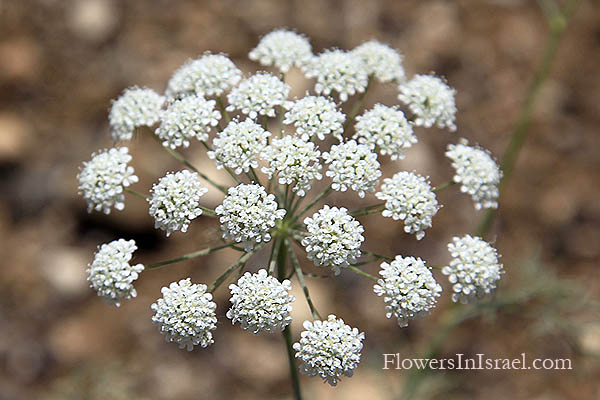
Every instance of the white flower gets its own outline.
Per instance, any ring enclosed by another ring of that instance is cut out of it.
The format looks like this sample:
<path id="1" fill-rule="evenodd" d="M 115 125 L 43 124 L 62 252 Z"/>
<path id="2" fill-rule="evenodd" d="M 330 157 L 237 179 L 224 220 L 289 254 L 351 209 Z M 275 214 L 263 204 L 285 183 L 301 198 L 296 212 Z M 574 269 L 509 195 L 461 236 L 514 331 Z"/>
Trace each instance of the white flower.
<path id="1" fill-rule="evenodd" d="M 400 101 L 407 105 L 416 118 L 413 122 L 418 126 L 423 126 L 428 128 L 434 125 L 440 128 L 447 128 L 452 131 L 456 130 L 455 120 L 457 109 L 455 103 L 455 99 L 456 91 L 445 83 L 443 79 L 430 75 L 417 75 L 409 81 L 399 86 L 400 93 L 398 97 Z"/>
<path id="2" fill-rule="evenodd" d="M 267 147 L 267 140 L 271 133 L 265 130 L 259 125 L 249 119 L 242 122 L 232 120 L 224 130 L 218 133 L 218 137 L 213 139 L 213 150 L 207 153 L 210 159 L 216 159 L 217 169 L 230 168 L 234 170 L 236 174 L 247 172 L 252 168 L 258 168 L 257 156 Z"/>
<path id="3" fill-rule="evenodd" d="M 161 289 L 162 296 L 150 308 L 156 313 L 152 318 L 152 322 L 159 326 L 160 332 L 164 335 L 167 342 L 176 342 L 181 349 L 185 348 L 189 351 L 193 350 L 194 346 L 200 345 L 204 348 L 215 342 L 211 331 L 216 329 L 217 318 L 215 313 L 216 305 L 212 300 L 212 295 L 206 292 L 207 286 L 202 284 L 192 284 L 189 278 L 172 283 L 168 286 Z"/>
<path id="4" fill-rule="evenodd" d="M 348 100 L 348 97 L 365 91 L 368 84 L 368 74 L 365 68 L 365 65 L 360 57 L 352 53 L 336 49 L 326 51 L 319 55 L 312 58 L 303 68 L 305 74 L 307 78 L 316 78 L 317 82 L 315 86 L 315 90 L 317 94 L 322 94 L 329 95 L 334 91 L 338 93 L 341 101 L 344 102 Z"/>
<path id="5" fill-rule="evenodd" d="M 405 80 L 405 72 L 402 63 L 402 55 L 388 45 L 373 40 L 364 43 L 352 50 L 352 53 L 360 57 L 363 61 L 368 74 L 376 77 L 379 81 L 384 82 L 394 81 L 399 83 Z"/>
<path id="6" fill-rule="evenodd" d="M 267 166 L 262 168 L 262 172 L 268 175 L 269 179 L 274 175 L 278 175 L 278 181 L 280 185 L 296 183 L 292 189 L 299 196 L 304 196 L 311 188 L 311 183 L 315 180 L 319 180 L 323 177 L 320 172 L 322 167 L 319 161 L 320 153 L 316 148 L 315 144 L 304 140 L 298 137 L 288 136 L 281 138 L 274 138 L 271 143 L 262 154 L 262 158 L 268 162 Z"/>
<path id="7" fill-rule="evenodd" d="M 397 173 L 391 178 L 384 179 L 384 183 L 381 188 L 381 192 L 376 193 L 377 198 L 385 201 L 385 210 L 381 213 L 385 217 L 390 217 L 396 220 L 400 219 L 404 221 L 405 229 L 405 233 L 416 234 L 417 240 L 421 240 L 425 235 L 424 230 L 432 226 L 432 219 L 439 209 L 438 203 L 435 195 L 429 183 L 425 177 L 412 173 L 403 171 Z"/>
<path id="8" fill-rule="evenodd" d="M 365 338 L 365 334 L 345 324 L 343 320 L 338 318 L 334 315 L 329 315 L 327 321 L 305 321 L 303 325 L 305 330 L 301 333 L 300 342 L 294 343 L 293 348 L 296 352 L 295 357 L 301 360 L 299 371 L 309 376 L 318 376 L 334 387 L 343 375 L 349 377 L 353 376 L 353 370 L 357 368 L 361 358 L 362 342 Z"/>
<path id="9" fill-rule="evenodd" d="M 448 250 L 453 258 L 449 266 L 442 268 L 442 273 L 448 276 L 450 283 L 452 283 L 454 292 L 452 298 L 454 302 L 468 303 L 472 299 L 491 293 L 496 287 L 496 283 L 501 277 L 503 265 L 499 263 L 496 249 L 479 237 L 474 237 L 467 235 L 461 238 L 454 237 L 453 242 L 448 244 Z"/>
<path id="10" fill-rule="evenodd" d="M 379 296 L 383 296 L 386 303 L 386 318 L 397 317 L 399 327 L 408 327 L 408 321 L 428 313 L 435 306 L 443 288 L 435 280 L 430 270 L 420 258 L 396 256 L 394 260 L 389 263 L 385 262 L 381 264 L 380 275 L 384 278 L 378 280 L 373 291 Z"/>
<path id="11" fill-rule="evenodd" d="M 281 106 L 287 98 L 290 90 L 290 86 L 286 84 L 277 77 L 267 73 L 258 73 L 244 80 L 228 94 L 227 98 L 229 103 L 226 110 L 231 112 L 237 109 L 251 118 L 256 119 L 258 115 L 262 115 L 270 117 L 276 117 L 275 110 L 277 106 Z"/>
<path id="12" fill-rule="evenodd" d="M 205 54 L 200 59 L 191 60 L 187 62 L 175 72 L 169 81 L 166 93 L 170 98 L 180 98 L 192 94 L 209 97 L 214 96 L 220 96 L 222 93 L 238 83 L 242 77 L 242 73 L 227 56 L 220 54 Z"/>
<path id="13" fill-rule="evenodd" d="M 256 274 L 246 273 L 238 280 L 237 284 L 231 284 L 229 288 L 232 296 L 230 300 L 232 305 L 227 313 L 227 317 L 232 320 L 232 324 L 239 321 L 242 328 L 255 334 L 265 331 L 270 333 L 283 330 L 292 320 L 290 313 L 292 309 L 291 303 L 296 299 L 289 294 L 292 285 L 288 279 L 280 283 L 275 277 L 269 276 L 265 269 L 260 269 Z"/>
<path id="14" fill-rule="evenodd" d="M 243 245 L 247 251 L 251 250 L 256 243 L 271 241 L 270 230 L 275 226 L 276 220 L 281 219 L 285 216 L 287 210 L 279 209 L 274 195 L 268 194 L 262 186 L 254 184 L 239 184 L 238 186 L 230 188 L 222 204 L 215 209 L 216 214 L 220 216 L 221 228 L 224 232 L 223 237 L 231 239 Z"/>
<path id="15" fill-rule="evenodd" d="M 445 155 L 452 160 L 452 165 L 455 170 L 455 174 L 453 180 L 461 185 L 461 192 L 469 194 L 475 203 L 475 209 L 480 210 L 483 208 L 497 208 L 499 192 L 498 186 L 502 177 L 502 172 L 489 153 L 485 150 L 478 147 L 468 146 L 467 140 L 462 140 L 458 145 L 449 144 Z"/>
<path id="16" fill-rule="evenodd" d="M 187 170 L 183 170 L 175 173 L 168 173 L 160 179 L 158 183 L 153 185 L 152 191 L 152 196 L 148 201 L 150 204 L 149 214 L 155 219 L 155 228 L 165 230 L 167 237 L 173 232 L 179 230 L 186 232 L 191 221 L 202 214 L 202 209 L 200 205 L 200 197 L 204 195 L 209 189 L 203 187 L 198 178 L 198 175 Z"/>
<path id="17" fill-rule="evenodd" d="M 323 154 L 323 158 L 327 164 L 330 164 L 326 176 L 331 177 L 333 182 L 331 187 L 335 190 L 344 192 L 349 188 L 358 193 L 359 197 L 364 198 L 366 192 L 374 192 L 382 172 L 379 169 L 380 165 L 377 159 L 377 155 L 371 151 L 367 145 L 359 144 L 354 140 L 336 145 L 331 146 L 330 151 Z"/>
<path id="18" fill-rule="evenodd" d="M 307 96 L 292 102 L 293 101 L 284 102 L 284 107 L 288 110 L 285 114 L 284 124 L 293 124 L 296 129 L 296 134 L 300 135 L 302 139 L 307 141 L 316 136 L 321 140 L 324 140 L 326 135 L 331 134 L 341 141 L 344 128 L 343 125 L 346 117 L 342 112 L 338 110 L 335 102 L 323 96 Z"/>
<path id="19" fill-rule="evenodd" d="M 92 159 L 84 163 L 83 167 L 77 177 L 79 184 L 78 188 L 88 205 L 88 212 L 94 211 L 102 211 L 109 215 L 112 207 L 118 210 L 123 210 L 125 206 L 124 201 L 124 187 L 128 187 L 130 184 L 138 182 L 138 178 L 134 173 L 133 167 L 126 165 L 132 158 L 128 153 L 128 147 L 121 147 L 104 150 L 92 155 Z"/>
<path id="20" fill-rule="evenodd" d="M 129 265 L 133 254 L 137 247 L 134 240 L 129 240 L 119 239 L 106 244 L 103 244 L 95 254 L 92 262 L 87 270 L 88 278 L 90 285 L 104 301 L 111 305 L 120 306 L 122 300 L 128 300 L 136 297 L 137 293 L 133 285 L 133 283 L 144 269 L 143 264 Z"/>
<path id="21" fill-rule="evenodd" d="M 286 73 L 293 66 L 301 67 L 307 61 L 312 57 L 312 53 L 311 46 L 307 38 L 292 31 L 280 29 L 269 33 L 262 38 L 257 46 L 249 54 L 249 58 L 254 61 L 258 61 L 261 65 L 266 66 L 275 65 L 281 72 Z"/>
<path id="22" fill-rule="evenodd" d="M 354 139 L 358 138 L 359 143 L 368 145 L 373 150 L 377 149 L 381 155 L 389 154 L 392 160 L 403 159 L 405 156 L 405 151 L 415 143 L 417 143 L 417 139 L 413 132 L 412 126 L 406 119 L 403 112 L 396 107 L 390 107 L 380 104 L 376 104 L 373 109 L 367 111 L 356 118 Z"/>
<path id="23" fill-rule="evenodd" d="M 144 126 L 150 127 L 159 121 L 159 117 L 165 98 L 152 90 L 150 89 L 133 87 L 125 90 L 119 98 L 113 102 L 109 114 L 109 119 L 110 131 L 112 138 L 115 142 L 129 140 L 131 139 L 136 128 Z"/>
<path id="24" fill-rule="evenodd" d="M 214 109 L 216 102 L 213 100 L 206 100 L 202 97 L 191 95 L 170 103 L 168 108 L 161 113 L 160 124 L 156 130 L 156 134 L 163 140 L 163 145 L 172 149 L 182 146 L 187 148 L 190 144 L 190 139 L 195 138 L 203 143 L 208 140 L 211 128 L 216 126 L 221 117 L 221 113 Z"/>
<path id="25" fill-rule="evenodd" d="M 337 276 L 342 269 L 355 262 L 361 256 L 360 247 L 364 239 L 363 235 L 364 229 L 356 219 L 349 215 L 346 208 L 330 207 L 326 205 L 312 216 L 304 219 L 308 235 L 302 240 L 302 244 L 305 248 L 308 258 L 318 266 L 331 267 Z"/>

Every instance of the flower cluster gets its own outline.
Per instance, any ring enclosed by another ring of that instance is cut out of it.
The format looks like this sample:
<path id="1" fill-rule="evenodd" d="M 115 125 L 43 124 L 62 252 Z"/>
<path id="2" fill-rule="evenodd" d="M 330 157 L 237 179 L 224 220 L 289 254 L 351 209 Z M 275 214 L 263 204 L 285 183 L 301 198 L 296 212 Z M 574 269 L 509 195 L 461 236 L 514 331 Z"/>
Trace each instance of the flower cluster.
<path id="1" fill-rule="evenodd" d="M 359 249 L 364 239 L 363 235 L 364 229 L 356 219 L 349 215 L 346 208 L 330 207 L 326 205 L 311 217 L 307 217 L 304 221 L 308 234 L 302 241 L 309 259 L 313 261 L 315 265 L 320 266 L 331 267 L 336 275 L 340 274 L 341 269 L 355 262 L 361 253 Z"/>
<path id="2" fill-rule="evenodd" d="M 383 296 L 386 303 L 386 318 L 397 317 L 399 327 L 406 327 L 409 320 L 428 313 L 435 305 L 442 291 L 442 287 L 436 282 L 430 270 L 420 258 L 396 256 L 394 260 L 389 263 L 385 262 L 381 264 L 380 275 L 384 278 L 378 280 L 373 291 L 379 296 Z"/>
<path id="3" fill-rule="evenodd" d="M 382 172 L 379 169 L 380 165 L 377 160 L 377 156 L 367 145 L 359 144 L 354 140 L 349 141 L 338 145 L 333 145 L 329 152 L 323 153 L 323 158 L 329 166 L 326 176 L 331 177 L 333 182 L 331 187 L 335 190 L 344 192 L 349 188 L 358 193 L 359 197 L 364 198 L 367 192 L 374 192 Z"/>
<path id="4" fill-rule="evenodd" d="M 289 185 L 296 182 L 292 189 L 298 196 L 303 197 L 311 188 L 311 183 L 322 178 L 321 172 L 322 167 L 319 161 L 320 153 L 313 142 L 307 142 L 301 138 L 290 136 L 286 136 L 282 138 L 275 138 L 270 145 L 266 147 L 262 154 L 262 158 L 267 161 L 268 165 L 261 170 L 271 179 L 277 173 L 279 183 Z"/>
<path id="5" fill-rule="evenodd" d="M 389 154 L 392 160 L 403 159 L 405 156 L 405 151 L 418 141 L 413 132 L 412 126 L 406 119 L 403 112 L 396 107 L 390 107 L 380 104 L 376 104 L 373 109 L 367 111 L 356 118 L 355 131 L 353 138 L 358 139 L 358 142 L 367 145 L 372 149 L 376 149 L 382 155 Z"/>
<path id="6" fill-rule="evenodd" d="M 207 153 L 211 159 L 215 159 L 218 169 L 226 168 L 230 168 L 234 170 L 236 174 L 247 172 L 252 168 L 258 168 L 258 157 L 265 148 L 269 137 L 271 133 L 265 130 L 259 125 L 249 119 L 241 122 L 235 120 L 231 121 L 223 131 L 219 132 L 218 136 L 213 141 L 213 149 Z"/>
<path id="7" fill-rule="evenodd" d="M 159 120 L 159 116 L 163 105 L 165 101 L 164 97 L 150 89 L 133 87 L 125 90 L 121 96 L 113 102 L 109 114 L 110 133 L 114 142 L 131 140 L 134 132 L 136 128 L 144 126 L 151 127 Z"/>
<path id="8" fill-rule="evenodd" d="M 296 130 L 296 134 L 301 136 L 303 140 L 307 141 L 315 137 L 323 141 L 327 135 L 331 134 L 339 140 L 342 141 L 343 124 L 346 118 L 344 114 L 338 110 L 335 102 L 323 96 L 307 96 L 292 102 L 290 101 L 284 103 L 284 108 L 288 110 L 285 114 L 284 124 L 293 124 Z"/>
<path id="9" fill-rule="evenodd" d="M 456 131 L 455 118 L 457 110 L 455 103 L 455 90 L 449 86 L 440 78 L 430 75 L 417 75 L 409 81 L 404 83 L 399 86 L 400 93 L 397 98 L 409 107 L 410 111 L 416 116 L 414 123 L 418 126 L 431 127 L 435 125 L 440 128 L 447 128 L 452 131 Z"/>
<path id="10" fill-rule="evenodd" d="M 385 178 L 380 192 L 376 193 L 377 198 L 385 201 L 385 210 L 381 213 L 385 217 L 390 217 L 396 220 L 400 219 L 404 221 L 404 229 L 406 233 L 415 234 L 417 239 L 420 240 L 425 236 L 425 229 L 432 227 L 432 219 L 439 209 L 438 203 L 435 195 L 427 179 L 414 173 L 403 171 L 397 173 L 391 178 Z"/>
<path id="11" fill-rule="evenodd" d="M 133 283 L 144 269 L 142 264 L 131 265 L 130 262 L 137 247 L 134 240 L 129 240 L 119 239 L 102 245 L 94 256 L 93 262 L 89 266 L 87 272 L 90 285 L 107 303 L 119 307 L 122 300 L 128 300 L 137 296 Z"/>
<path id="12" fill-rule="evenodd" d="M 468 141 L 464 140 L 457 145 L 449 144 L 446 156 L 452 160 L 452 165 L 455 170 L 454 182 L 461 184 L 461 191 L 470 195 L 474 202 L 477 210 L 488 208 L 498 208 L 497 200 L 499 195 L 499 191 L 498 186 L 502 177 L 502 172 L 496 163 L 488 152 L 478 147 L 468 146 Z"/>
<path id="13" fill-rule="evenodd" d="M 160 118 L 160 124 L 156 130 L 156 134 L 163 141 L 163 145 L 172 149 L 182 146 L 188 148 L 191 139 L 195 138 L 203 143 L 208 140 L 211 129 L 216 126 L 221 117 L 221 113 L 214 109 L 216 102 L 213 100 L 207 100 L 202 97 L 194 95 L 190 95 L 169 104 L 168 108 L 161 113 Z"/>
<path id="14" fill-rule="evenodd" d="M 202 214 L 202 209 L 199 203 L 200 199 L 208 190 L 200 182 L 197 174 L 186 170 L 174 173 L 169 173 L 159 180 L 157 184 L 153 185 L 152 191 L 152 197 L 147 200 L 150 204 L 149 214 L 155 218 L 155 228 L 165 230 L 167 237 L 173 232 L 179 230 L 185 233 L 191 221 Z"/>
<path id="15" fill-rule="evenodd" d="M 229 288 L 232 295 L 230 299 L 232 305 L 226 315 L 234 323 L 239 322 L 242 328 L 255 334 L 265 331 L 270 333 L 283 330 L 292 320 L 290 313 L 292 309 L 291 303 L 296 298 L 289 294 L 292 285 L 289 280 L 278 281 L 275 277 L 269 275 L 265 269 L 260 269 L 257 273 L 253 274 L 247 272 L 238 280 L 237 284 L 231 284 Z"/>
<path id="16" fill-rule="evenodd" d="M 167 287 L 161 289 L 162 297 L 152 304 L 151 308 L 155 313 L 151 321 L 156 324 L 167 342 L 176 342 L 181 349 L 186 348 L 189 352 L 196 346 L 206 347 L 214 342 L 212 331 L 216 329 L 217 318 L 215 313 L 216 305 L 212 300 L 212 294 L 206 292 L 207 286 L 202 284 L 192 284 L 189 278 L 177 282 L 173 282 Z"/>
<path id="17" fill-rule="evenodd" d="M 402 56 L 395 50 L 388 45 L 373 40 L 364 43 L 355 48 L 352 53 L 361 58 L 365 65 L 365 68 L 369 75 L 376 77 L 380 82 L 401 82 L 405 80 L 405 72 L 402 63 Z"/>
<path id="18" fill-rule="evenodd" d="M 283 30 L 276 30 L 269 33 L 262 38 L 259 43 L 249 54 L 250 59 L 258 62 L 264 66 L 269 66 L 273 65 L 279 69 L 282 73 L 287 73 L 292 66 L 301 67 L 312 57 L 312 49 L 309 41 L 303 36 L 291 31 Z"/>
<path id="19" fill-rule="evenodd" d="M 179 98 L 194 94 L 201 96 L 219 96 L 231 87 L 236 85 L 242 79 L 242 72 L 227 56 L 220 54 L 211 54 L 207 53 L 198 59 L 190 60 L 176 71 L 171 78 L 168 83 L 166 94 L 170 98 Z"/>
<path id="20" fill-rule="evenodd" d="M 128 147 L 121 147 L 102 151 L 92 156 L 91 160 L 84 163 L 83 167 L 77 177 L 79 184 L 79 190 L 88 205 L 88 212 L 94 211 L 102 211 L 106 214 L 110 213 L 112 207 L 118 210 L 123 210 L 125 206 L 123 190 L 133 183 L 138 182 L 138 178 L 134 173 L 133 167 L 127 165 L 132 158 L 128 153 Z"/>
<path id="21" fill-rule="evenodd" d="M 275 109 L 283 104 L 289 95 L 290 87 L 277 77 L 267 73 L 258 73 L 246 79 L 230 92 L 227 98 L 230 104 L 226 110 L 231 111 L 239 110 L 244 114 L 248 115 L 252 119 L 256 119 L 258 115 L 271 117 L 275 117 Z"/>
<path id="22" fill-rule="evenodd" d="M 365 335 L 356 328 L 352 328 L 334 315 L 329 315 L 326 321 L 317 320 L 313 322 L 305 321 L 303 325 L 304 329 L 299 342 L 293 344 L 293 348 L 296 352 L 296 358 L 301 360 L 300 371 L 309 376 L 318 376 L 332 386 L 336 386 L 342 376 L 351 377 L 360 362 L 362 345 Z"/>
<path id="23" fill-rule="evenodd" d="M 277 220 L 282 219 L 286 213 L 286 209 L 278 209 L 278 205 L 274 195 L 268 194 L 262 186 L 254 184 L 241 184 L 229 189 L 227 196 L 215 210 L 216 214 L 220 216 L 221 228 L 224 232 L 223 237 L 231 239 L 243 245 L 247 251 L 252 249 L 256 243 L 271 241 L 270 231 L 275 225 Z"/>
<path id="24" fill-rule="evenodd" d="M 357 93 L 361 93 L 365 91 L 369 82 L 368 73 L 362 60 L 359 56 L 350 52 L 346 52 L 337 49 L 326 51 L 310 60 L 303 68 L 307 78 L 316 78 L 315 90 L 317 94 L 322 94 L 329 95 L 336 91 L 339 95 L 339 99 L 343 102 L 347 101 L 349 97 Z"/>
<path id="25" fill-rule="evenodd" d="M 474 237 L 467 235 L 461 238 L 455 236 L 452 242 L 448 244 L 448 250 L 453 258 L 449 265 L 442 269 L 442 273 L 448 276 L 449 281 L 453 284 L 453 293 L 452 298 L 454 302 L 466 303 L 475 298 L 491 293 L 496 287 L 497 280 L 500 280 L 503 266 L 499 263 L 496 249 L 479 237 Z"/>

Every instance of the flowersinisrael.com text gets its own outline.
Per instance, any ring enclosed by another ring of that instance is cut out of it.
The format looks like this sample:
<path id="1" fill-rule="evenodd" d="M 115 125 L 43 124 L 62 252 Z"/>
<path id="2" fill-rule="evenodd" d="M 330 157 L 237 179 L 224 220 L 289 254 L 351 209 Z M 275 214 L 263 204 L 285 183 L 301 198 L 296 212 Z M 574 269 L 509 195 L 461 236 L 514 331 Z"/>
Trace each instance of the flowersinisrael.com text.
<path id="1" fill-rule="evenodd" d="M 431 358 L 402 358 L 399 353 L 384 353 L 384 369 L 400 369 L 405 370 L 414 368 L 419 369 L 442 370 L 527 370 L 531 369 L 538 370 L 569 370 L 573 369 L 571 359 L 545 359 L 537 358 L 530 360 L 527 357 L 526 353 L 521 353 L 521 358 L 489 358 L 485 354 L 479 353 L 474 356 L 467 356 L 464 354 L 456 354 L 456 358 L 429 359 Z"/>

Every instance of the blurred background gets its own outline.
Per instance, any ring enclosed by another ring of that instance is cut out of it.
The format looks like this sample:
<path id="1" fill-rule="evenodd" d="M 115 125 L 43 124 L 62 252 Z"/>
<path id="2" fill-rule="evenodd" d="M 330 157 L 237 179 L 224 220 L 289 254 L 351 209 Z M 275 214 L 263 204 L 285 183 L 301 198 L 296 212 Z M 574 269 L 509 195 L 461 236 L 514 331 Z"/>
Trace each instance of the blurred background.
<path id="1" fill-rule="evenodd" d="M 197 218 L 187 234 L 175 233 L 169 239 L 154 229 L 144 201 L 130 197 L 125 211 L 90 215 L 77 192 L 76 173 L 93 151 L 111 146 L 107 118 L 110 101 L 129 85 L 146 86 L 162 92 L 170 75 L 181 63 L 208 50 L 227 53 L 247 74 L 260 68 L 246 58 L 261 36 L 277 27 L 288 27 L 310 36 L 315 53 L 334 46 L 349 49 L 371 38 L 386 42 L 403 52 L 407 74 L 437 72 L 457 90 L 458 132 L 417 129 L 419 141 L 404 160 L 384 164 L 384 177 L 406 168 L 430 176 L 434 185 L 448 181 L 453 174 L 444 154 L 445 145 L 464 137 L 489 149 L 500 159 L 506 147 L 547 41 L 548 25 L 537 2 L 521 0 L 397 1 L 371 0 L 247 0 L 243 1 L 103 0 L 0 0 L 0 313 L 0 399 L 232 399 L 289 398 L 290 387 L 284 343 L 279 335 L 252 336 L 227 321 L 228 293 L 224 285 L 217 294 L 219 325 L 214 346 L 189 353 L 165 342 L 151 322 L 150 306 L 160 295 L 160 287 L 189 275 L 193 281 L 209 283 L 238 256 L 230 249 L 207 257 L 143 273 L 136 285 L 139 297 L 116 308 L 105 305 L 86 285 L 85 270 L 98 244 L 122 237 L 138 241 L 137 262 L 151 263 L 202 248 L 218 239 L 218 227 L 210 218 Z M 366 332 L 365 351 L 356 375 L 333 388 L 316 378 L 300 377 L 306 397 L 317 399 L 476 398 L 497 399 L 600 399 L 600 320 L 598 311 L 600 240 L 600 69 L 600 13 L 597 1 L 583 1 L 567 30 L 551 72 L 536 105 L 529 136 L 501 200 L 499 216 L 489 237 L 502 255 L 506 271 L 496 295 L 461 315 L 465 322 L 442 332 L 449 315 L 449 286 L 442 275 L 435 273 L 446 293 L 433 313 L 403 329 L 385 317 L 383 300 L 373 294 L 371 282 L 347 271 L 335 279 L 310 279 L 311 294 L 322 315 L 333 313 Z M 402 233 L 402 225 L 377 216 L 362 217 L 367 239 L 365 247 L 382 253 L 421 256 L 435 266 L 449 262 L 446 246 L 453 236 L 473 232 L 483 214 L 474 210 L 470 198 L 453 187 L 438 194 L 442 207 L 423 241 Z M 427 374 L 383 369 L 383 353 L 401 353 L 402 357 L 418 357 L 434 349 L 439 358 L 482 353 L 491 358 L 571 358 L 572 371 L 434 371 Z M 165 172 L 182 168 L 154 142 L 140 134 L 129 145 L 139 182 L 134 188 L 144 192 Z M 377 84 L 368 93 L 365 104 L 396 104 L 396 88 Z M 217 173 L 198 145 L 184 152 L 201 168 L 226 183 L 228 178 Z M 296 291 L 293 332 L 297 339 L 301 322 L 310 316 L 301 293 Z M 377 202 L 373 196 L 360 203 L 357 196 L 332 196 L 330 203 L 356 208 Z M 298 97 L 313 85 L 294 70 L 286 77 Z M 265 263 L 269 254 L 259 254 L 250 264 L 253 269 Z M 212 208 L 220 201 L 219 193 L 211 191 L 206 199 Z M 373 263 L 364 269 L 376 275 L 379 267 Z"/>

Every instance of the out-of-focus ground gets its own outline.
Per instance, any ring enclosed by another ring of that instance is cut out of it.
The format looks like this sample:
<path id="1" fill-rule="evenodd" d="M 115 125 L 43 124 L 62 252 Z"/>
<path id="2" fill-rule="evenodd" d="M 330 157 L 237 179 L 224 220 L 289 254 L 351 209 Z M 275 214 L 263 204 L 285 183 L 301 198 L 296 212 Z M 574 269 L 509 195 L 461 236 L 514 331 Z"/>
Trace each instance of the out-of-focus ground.
<path id="1" fill-rule="evenodd" d="M 188 353 L 166 343 L 150 321 L 150 305 L 160 294 L 160 287 L 188 275 L 196 282 L 211 282 L 237 255 L 232 251 L 144 273 L 136 284 L 139 296 L 117 310 L 102 303 L 85 283 L 85 270 L 98 244 L 120 237 L 135 238 L 139 245 L 136 260 L 149 263 L 198 249 L 216 238 L 218 226 L 206 217 L 197 219 L 187 234 L 174 233 L 169 239 L 154 230 L 144 202 L 128 197 L 126 211 L 88 215 L 74 179 L 80 164 L 98 149 L 111 146 L 106 118 L 110 102 L 126 87 L 137 84 L 163 91 L 170 74 L 183 62 L 208 50 L 228 53 L 247 73 L 260 68 L 245 58 L 262 34 L 280 26 L 293 28 L 310 36 L 315 52 L 331 47 L 350 48 L 374 37 L 403 51 L 408 74 L 435 72 L 445 76 L 458 93 L 458 132 L 418 130 L 419 141 L 406 160 L 385 164 L 386 177 L 401 169 L 416 170 L 440 184 L 451 177 L 449 162 L 442 156 L 446 144 L 464 136 L 502 156 L 548 34 L 544 18 L 535 1 L 389 1 L 377 0 L 220 1 L 0 0 L 0 311 L 0 399 L 112 399 L 285 398 L 290 395 L 285 348 L 280 336 L 254 336 L 232 326 L 224 316 L 228 304 L 225 286 L 217 295 L 219 322 L 215 345 Z M 506 270 L 497 298 L 510 304 L 464 323 L 444 340 L 440 357 L 481 353 L 491 358 L 571 358 L 573 371 L 437 371 L 427 376 L 417 398 L 556 399 L 599 399 L 600 324 L 598 314 L 600 235 L 600 14 L 597 2 L 583 1 L 567 32 L 549 79 L 537 105 L 529 137 L 502 200 L 493 236 Z M 354 377 L 331 389 L 317 378 L 301 380 L 308 399 L 397 399 L 405 388 L 407 371 L 383 370 L 383 353 L 422 354 L 448 308 L 449 286 L 443 277 L 445 296 L 432 315 L 401 329 L 385 318 L 382 300 L 373 294 L 370 282 L 346 271 L 339 278 L 309 282 L 314 299 L 322 314 L 334 313 L 367 333 L 363 359 Z M 437 266 L 449 261 L 445 246 L 452 236 L 472 232 L 480 216 L 468 197 L 451 188 L 438 195 L 443 206 L 423 242 L 403 233 L 401 225 L 373 215 L 362 219 L 368 236 L 365 247 L 387 253 L 420 256 Z M 182 168 L 153 142 L 141 136 L 129 144 L 141 182 L 135 187 L 143 191 L 167 171 Z M 379 85 L 367 97 L 367 103 L 396 104 L 396 88 Z M 296 292 L 293 330 L 296 338 L 308 311 L 300 292 Z M 354 208 L 377 201 L 371 195 L 363 204 L 351 196 L 334 196 L 331 201 Z M 297 71 L 287 76 L 297 96 L 310 87 Z M 214 170 L 198 146 L 186 152 L 205 170 Z M 210 191 L 211 207 L 217 204 L 220 196 Z M 251 262 L 254 267 L 266 261 L 263 254 Z M 376 275 L 376 264 L 367 269 Z"/>

